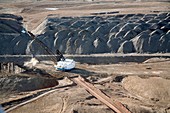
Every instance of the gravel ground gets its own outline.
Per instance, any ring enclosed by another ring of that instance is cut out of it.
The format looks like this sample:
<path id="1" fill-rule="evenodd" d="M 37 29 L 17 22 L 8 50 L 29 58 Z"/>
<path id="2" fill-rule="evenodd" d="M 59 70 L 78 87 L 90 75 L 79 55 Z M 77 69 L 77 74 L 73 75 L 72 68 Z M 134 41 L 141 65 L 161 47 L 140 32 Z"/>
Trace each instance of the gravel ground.
<path id="1" fill-rule="evenodd" d="M 83 64 L 77 63 L 76 67 L 77 68 L 68 73 L 57 71 L 54 76 L 58 76 L 62 74 L 62 76 L 71 76 L 73 73 L 80 74 L 90 81 L 90 82 L 95 84 L 95 86 L 104 92 L 114 100 L 117 100 L 126 105 L 128 109 L 134 113 L 147 112 L 151 113 L 154 112 L 168 112 L 169 104 L 169 87 L 165 87 L 170 83 L 169 70 L 170 62 L 165 59 L 154 58 L 148 60 L 143 63 L 125 63 L 102 65 L 97 65 Z M 107 112 L 111 113 L 112 111 L 95 98 L 92 96 L 81 87 L 75 86 L 71 86 L 69 87 L 61 88 L 57 89 L 53 92 L 46 95 L 36 100 L 18 108 L 11 111 L 10 113 L 20 113 L 24 112 L 25 113 L 34 111 L 43 113 L 47 112 L 51 113 L 56 112 L 62 112 L 62 113 L 75 111 L 79 112 L 83 112 L 95 113 L 99 112 L 99 111 L 103 113 Z M 43 69 L 53 65 L 52 62 L 45 61 L 36 65 L 36 67 Z M 67 86 L 73 83 L 68 79 L 66 78 L 59 80 L 59 86 Z M 48 71 L 54 71 L 53 68 L 49 68 Z"/>

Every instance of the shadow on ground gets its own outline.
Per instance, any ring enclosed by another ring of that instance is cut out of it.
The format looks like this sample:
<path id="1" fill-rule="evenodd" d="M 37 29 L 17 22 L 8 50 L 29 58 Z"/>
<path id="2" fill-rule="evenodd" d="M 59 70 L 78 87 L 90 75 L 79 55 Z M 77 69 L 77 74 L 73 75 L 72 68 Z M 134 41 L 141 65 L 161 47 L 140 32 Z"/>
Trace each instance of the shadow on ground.
<path id="1" fill-rule="evenodd" d="M 71 69 L 70 73 L 79 74 L 84 76 L 87 77 L 91 75 L 97 74 L 94 72 L 92 72 L 84 69 L 76 68 L 72 70 Z"/>

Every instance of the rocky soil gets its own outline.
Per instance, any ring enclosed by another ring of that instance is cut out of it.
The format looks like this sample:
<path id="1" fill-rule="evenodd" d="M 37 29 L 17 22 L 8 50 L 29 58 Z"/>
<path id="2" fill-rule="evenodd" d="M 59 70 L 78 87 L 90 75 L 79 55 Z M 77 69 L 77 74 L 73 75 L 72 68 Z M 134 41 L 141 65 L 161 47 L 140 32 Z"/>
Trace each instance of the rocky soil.
<path id="1" fill-rule="evenodd" d="M 170 91 L 168 87 L 170 84 L 169 69 L 170 63 L 168 59 L 163 59 L 156 58 L 149 60 L 144 63 L 122 63 L 118 64 L 98 65 L 81 64 L 77 63 L 76 69 L 68 73 L 60 72 L 54 72 L 57 73 L 53 76 L 58 76 L 61 74 L 64 76 L 70 76 L 74 73 L 79 74 L 81 73 L 81 76 L 85 77 L 88 81 L 92 83 L 106 94 L 113 100 L 118 100 L 123 104 L 133 113 L 141 113 L 145 112 L 152 113 L 156 112 L 159 113 L 169 113 L 169 107 Z M 67 78 L 59 79 L 59 86 L 65 86 L 59 88 L 51 89 L 51 92 L 39 98 L 35 101 L 30 102 L 9 112 L 12 113 L 16 113 L 38 112 L 47 113 L 45 112 L 54 113 L 59 112 L 63 113 L 67 112 L 98 113 L 98 112 L 105 113 L 112 113 L 113 111 L 103 104 L 101 102 L 91 95 L 83 88 L 73 84 L 74 83 Z M 51 67 L 53 64 L 49 61 L 45 61 L 47 62 L 42 62 L 36 65 L 37 68 L 43 69 L 47 66 Z M 28 92 L 24 95 L 27 95 L 32 92 Z M 55 71 L 52 68 L 51 71 Z"/>
<path id="2" fill-rule="evenodd" d="M 169 0 L 113 0 L 68 0 L 18 0 L 13 1 L 9 0 L 0 0 L 0 55 L 24 55 L 33 53 L 37 55 L 42 54 L 48 54 L 31 36 L 27 30 L 34 32 L 36 38 L 40 40 L 50 48 L 54 52 L 58 49 L 65 54 L 76 54 L 80 55 L 99 54 L 103 54 L 106 60 L 110 53 L 121 53 L 116 57 L 127 58 L 125 53 L 131 53 L 128 58 L 135 53 L 141 53 L 141 58 L 143 53 L 152 54 L 153 56 L 158 53 L 170 53 L 170 4 Z M 88 64 L 85 60 L 76 64 L 76 68 L 69 72 L 61 72 L 54 69 L 52 61 L 41 61 L 34 65 L 32 70 L 16 74 L 0 73 L 0 103 L 5 110 L 21 103 L 29 101 L 28 103 L 10 111 L 10 113 L 28 113 L 32 112 L 51 113 L 67 113 L 71 112 L 76 113 L 112 113 L 113 111 L 87 92 L 84 88 L 76 85 L 66 77 L 72 76 L 74 74 L 79 74 L 107 95 L 113 100 L 119 101 L 133 113 L 170 113 L 170 91 L 168 86 L 170 85 L 170 62 L 169 58 L 155 58 L 149 59 L 142 63 L 136 62 L 119 62 L 117 58 L 115 62 L 104 64 Z M 92 56 L 97 60 L 97 57 Z M 139 61 L 135 59 L 133 61 Z M 31 101 L 32 99 L 37 100 Z"/>
<path id="3" fill-rule="evenodd" d="M 22 96 L 22 94 L 20 95 L 21 92 L 26 92 L 38 90 L 46 88 L 54 87 L 54 86 L 58 85 L 58 83 L 57 79 L 51 76 L 43 74 L 33 73 L 31 74 L 27 72 L 21 72 L 23 73 L 13 74 L 8 74 L 0 73 L 0 99 L 1 103 L 7 102 L 11 100 L 13 100 L 13 95 L 16 99 L 16 96 L 14 95 L 18 95 Z M 26 94 L 28 93 L 24 93 Z"/>
<path id="4" fill-rule="evenodd" d="M 0 85 L 1 91 L 5 92 L 10 91 L 22 92 L 25 91 L 31 91 L 40 89 L 50 87 L 57 85 L 58 85 L 57 80 L 56 80 L 53 78 L 40 77 L 39 75 L 39 77 L 34 75 L 35 76 L 28 76 L 27 74 L 27 76 L 23 74 L 24 75 L 12 75 L 5 77 L 1 77 L 0 80 Z M 47 82 L 48 81 L 50 82 Z"/>

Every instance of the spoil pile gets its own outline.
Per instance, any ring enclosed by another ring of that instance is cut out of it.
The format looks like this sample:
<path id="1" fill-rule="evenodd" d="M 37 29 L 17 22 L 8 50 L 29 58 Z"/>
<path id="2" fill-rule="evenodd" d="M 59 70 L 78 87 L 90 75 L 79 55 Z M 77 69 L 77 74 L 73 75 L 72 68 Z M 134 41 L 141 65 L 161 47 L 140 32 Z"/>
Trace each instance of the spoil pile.
<path id="1" fill-rule="evenodd" d="M 57 48 L 62 52 L 68 54 L 80 54 L 103 53 L 155 53 L 159 52 L 163 53 L 170 52 L 170 30 L 169 32 L 170 26 L 170 13 L 160 13 L 158 14 L 130 14 L 110 16 L 102 17 L 98 16 L 76 17 L 48 17 L 34 31 L 34 33 L 39 34 L 38 38 L 44 42 L 47 46 L 53 50 Z M 34 47 L 36 52 L 38 50 Z"/>
<path id="2" fill-rule="evenodd" d="M 35 36 L 49 47 L 52 51 L 56 51 L 58 48 L 62 53 L 69 54 L 83 54 L 106 53 L 158 53 L 156 52 L 165 53 L 170 52 L 170 17 L 170 13 L 162 13 L 158 14 L 130 14 L 110 16 L 102 17 L 98 16 L 78 17 L 47 17 L 33 32 L 40 35 Z M 42 47 L 37 48 L 38 43 L 34 40 L 31 41 L 31 38 L 27 31 L 24 28 L 22 24 L 22 17 L 9 14 L 0 14 L 0 49 L 0 54 L 30 54 L 33 52 L 36 54 L 46 54 Z"/>
<path id="3" fill-rule="evenodd" d="M 151 101 L 156 101 L 157 103 L 162 102 L 164 103 L 170 101 L 170 89 L 166 86 L 170 85 L 170 80 L 159 77 L 155 77 L 145 78 L 146 79 L 142 78 L 141 78 L 137 76 L 130 76 L 126 78 L 122 81 L 124 87 L 130 92 L 141 97 Z M 170 103 L 166 103 L 167 105 Z"/>
<path id="4" fill-rule="evenodd" d="M 58 83 L 56 79 L 54 78 L 45 77 L 39 76 L 35 75 L 37 76 L 22 74 L 17 74 L 19 75 L 15 74 L 17 75 L 6 76 L 4 77 L 0 77 L 0 93 L 5 92 L 12 92 L 10 91 L 19 92 L 28 91 L 32 91 L 45 88 L 52 87 L 58 85 Z"/>
<path id="5" fill-rule="evenodd" d="M 8 54 L 12 55 L 19 54 L 26 54 L 26 48 L 29 40 L 31 40 L 30 36 L 26 33 L 25 33 L 26 31 L 23 26 L 22 22 L 23 18 L 20 16 L 18 16 L 10 14 L 0 14 L 0 55 Z"/>

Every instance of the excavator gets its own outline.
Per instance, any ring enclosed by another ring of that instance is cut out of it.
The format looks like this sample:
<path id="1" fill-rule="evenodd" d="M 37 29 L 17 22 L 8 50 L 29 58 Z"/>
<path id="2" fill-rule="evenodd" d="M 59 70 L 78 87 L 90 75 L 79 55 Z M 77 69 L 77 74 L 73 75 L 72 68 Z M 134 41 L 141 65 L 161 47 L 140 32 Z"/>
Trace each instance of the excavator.
<path id="1" fill-rule="evenodd" d="M 56 70 L 65 71 L 69 71 L 75 68 L 75 61 L 73 59 L 69 59 L 65 58 L 61 52 L 57 49 L 56 52 L 56 54 L 47 46 L 40 40 L 37 38 L 36 38 L 34 34 L 29 31 L 27 31 L 27 32 L 32 39 L 33 40 L 34 40 L 38 43 L 40 47 L 44 49 L 51 57 L 50 57 L 53 62 L 54 62 L 54 66 Z M 36 57 L 35 55 L 32 56 Z M 57 54 L 57 58 L 56 56 Z"/>

